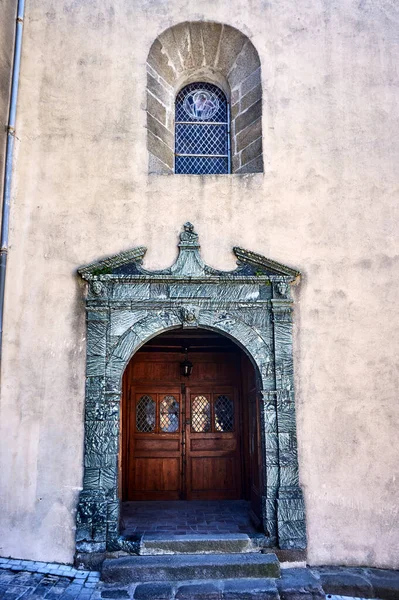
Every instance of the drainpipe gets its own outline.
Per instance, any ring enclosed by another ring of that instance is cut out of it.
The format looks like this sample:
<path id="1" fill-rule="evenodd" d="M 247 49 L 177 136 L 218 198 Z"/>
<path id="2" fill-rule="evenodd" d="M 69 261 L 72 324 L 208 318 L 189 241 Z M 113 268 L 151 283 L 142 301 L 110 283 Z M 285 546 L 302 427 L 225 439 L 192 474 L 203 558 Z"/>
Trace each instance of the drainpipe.
<path id="1" fill-rule="evenodd" d="M 16 112 L 20 69 L 23 26 L 25 0 L 18 0 L 13 67 L 11 87 L 11 91 L 9 115 L 7 131 L 6 153 L 2 207 L 2 215 L 0 261 L 0 363 L 1 365 L 3 329 L 3 322 L 5 289 L 6 271 L 8 251 L 9 225 L 9 220 L 11 193 L 13 154 L 15 135 Z"/>

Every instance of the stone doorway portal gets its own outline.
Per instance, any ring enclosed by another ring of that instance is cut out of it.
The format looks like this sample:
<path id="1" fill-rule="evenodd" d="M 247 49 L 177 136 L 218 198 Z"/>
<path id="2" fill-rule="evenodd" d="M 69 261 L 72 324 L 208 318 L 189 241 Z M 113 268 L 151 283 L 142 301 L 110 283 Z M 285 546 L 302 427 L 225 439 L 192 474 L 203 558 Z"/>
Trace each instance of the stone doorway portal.
<path id="1" fill-rule="evenodd" d="M 262 478 L 259 500 L 260 525 L 267 539 L 268 545 L 283 548 L 304 548 L 306 544 L 304 505 L 298 475 L 292 351 L 292 312 L 289 285 L 299 279 L 299 272 L 239 247 L 233 248 L 239 266 L 232 272 L 219 271 L 206 265 L 200 257 L 198 236 L 190 223 L 186 223 L 180 237 L 178 258 L 171 267 L 162 271 L 148 271 L 141 265 L 147 249 L 138 247 L 79 269 L 79 275 L 89 283 L 87 301 L 87 346 L 84 475 L 77 513 L 77 555 L 124 550 L 133 553 L 137 548 L 121 535 L 120 510 L 123 493 L 121 431 L 122 427 L 121 408 L 123 374 L 132 356 L 151 339 L 165 332 L 177 330 L 205 330 L 218 333 L 230 339 L 246 354 L 256 373 L 256 396 L 260 402 L 255 422 L 259 430 Z"/>

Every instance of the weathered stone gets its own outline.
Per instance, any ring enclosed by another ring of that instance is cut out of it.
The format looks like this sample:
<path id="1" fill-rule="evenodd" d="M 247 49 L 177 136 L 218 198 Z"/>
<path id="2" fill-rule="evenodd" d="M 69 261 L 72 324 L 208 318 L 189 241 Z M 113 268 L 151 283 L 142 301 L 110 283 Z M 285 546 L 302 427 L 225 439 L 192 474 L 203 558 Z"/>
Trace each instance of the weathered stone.
<path id="1" fill-rule="evenodd" d="M 262 138 L 259 138 L 253 142 L 244 149 L 241 153 L 241 162 L 243 166 L 250 162 L 262 154 Z"/>
<path id="2" fill-rule="evenodd" d="M 202 35 L 204 51 L 205 55 L 205 64 L 210 66 L 214 66 L 217 55 L 217 52 L 222 32 L 222 26 L 217 23 L 210 23 L 204 22 L 201 27 L 202 31 Z"/>
<path id="3" fill-rule="evenodd" d="M 233 66 L 247 39 L 239 30 L 227 25 L 223 25 L 222 35 L 219 50 L 219 54 L 216 65 L 220 71 L 226 75 L 228 74 Z"/>
<path id="4" fill-rule="evenodd" d="M 398 600 L 399 596 L 399 571 L 395 571 L 380 569 L 368 569 L 367 572 L 374 591 L 374 596 L 386 600 Z"/>
<path id="5" fill-rule="evenodd" d="M 190 22 L 189 26 L 191 41 L 191 51 L 193 63 L 193 67 L 200 67 L 204 65 L 205 58 L 202 39 L 202 31 L 204 24 L 203 22 Z"/>
<path id="6" fill-rule="evenodd" d="M 172 85 L 176 77 L 176 73 L 180 73 L 183 69 L 176 42 L 173 32 L 173 28 L 169 28 L 162 32 L 158 38 L 162 46 L 162 52 L 167 56 L 169 65 L 174 73 L 173 79 L 165 77 L 167 82 Z"/>
<path id="7" fill-rule="evenodd" d="M 237 171 L 237 174 L 256 173 L 262 173 L 263 171 L 263 154 L 262 154 L 258 156 L 253 160 L 252 161 L 247 163 Z"/>
<path id="8" fill-rule="evenodd" d="M 240 89 L 241 93 L 241 97 L 245 96 L 247 93 L 255 87 L 261 84 L 261 69 L 259 66 L 254 72 L 249 75 L 241 82 Z"/>
<path id="9" fill-rule="evenodd" d="M 176 600 L 220 600 L 222 597 L 222 593 L 221 582 L 204 582 L 202 583 L 193 583 L 182 585 L 178 588 L 175 596 Z"/>
<path id="10" fill-rule="evenodd" d="M 320 581 L 309 569 L 303 568 L 290 568 L 281 570 L 281 578 L 276 581 L 281 600 L 321 600 L 325 598 L 325 594 L 320 583 Z"/>
<path id="11" fill-rule="evenodd" d="M 133 556 L 116 559 L 111 559 L 104 562 L 102 573 L 103 580 L 107 582 L 117 582 L 125 584 L 132 583 L 136 581 L 171 581 L 203 579 L 219 579 L 244 577 L 251 578 L 280 577 L 280 572 L 278 560 L 274 554 L 259 554 L 252 554 L 185 555 L 147 556 Z"/>
<path id="12" fill-rule="evenodd" d="M 166 127 L 166 109 L 164 105 L 156 98 L 151 94 L 147 92 L 147 109 L 148 113 L 156 119 Z"/>
<path id="13" fill-rule="evenodd" d="M 235 130 L 237 134 L 253 122 L 260 118 L 262 113 L 262 104 L 261 99 L 254 104 L 250 108 L 244 112 L 239 114 L 235 120 Z"/>
<path id="14" fill-rule="evenodd" d="M 134 593 L 134 600 L 171 600 L 175 597 L 174 592 L 172 585 L 165 583 L 158 583 L 155 582 L 151 583 L 142 583 L 137 586 Z"/>
<path id="15" fill-rule="evenodd" d="M 150 132 L 159 138 L 166 144 L 171 148 L 173 148 L 174 139 L 173 134 L 156 119 L 149 114 L 147 114 L 147 126 Z"/>
<path id="16" fill-rule="evenodd" d="M 140 555 L 180 554 L 237 553 L 253 552 L 258 551 L 247 534 L 222 534 L 212 535 L 207 534 L 183 535 L 145 534 L 142 539 L 140 550 Z"/>
<path id="17" fill-rule="evenodd" d="M 190 69 L 194 66 L 192 54 L 190 32 L 189 23 L 179 23 L 173 27 L 173 34 L 178 52 L 180 57 L 183 70 Z"/>
<path id="18" fill-rule="evenodd" d="M 262 90 L 261 85 L 258 85 L 258 86 L 254 88 L 241 98 L 240 103 L 240 109 L 242 113 L 244 111 L 251 106 L 256 102 L 262 98 Z"/>
<path id="19" fill-rule="evenodd" d="M 123 589 L 111 589 L 107 590 L 103 590 L 101 593 L 101 598 L 103 598 L 113 600 L 123 600 L 130 597 L 128 591 Z"/>
<path id="20" fill-rule="evenodd" d="M 149 174 L 166 175 L 173 174 L 173 169 L 164 163 L 150 152 L 149 153 Z"/>
<path id="21" fill-rule="evenodd" d="M 147 73 L 147 90 L 153 94 L 160 102 L 166 106 L 173 106 L 173 99 L 174 101 L 172 90 L 167 88 L 158 81 L 151 75 Z"/>
<path id="22" fill-rule="evenodd" d="M 243 579 L 239 580 L 229 580 L 224 582 L 223 589 L 223 600 L 250 600 L 254 599 L 273 600 L 280 600 L 276 584 L 276 580 L 270 579 Z"/>
<path id="23" fill-rule="evenodd" d="M 255 48 L 251 42 L 247 40 L 236 60 L 233 68 L 229 74 L 229 82 L 232 88 L 234 88 L 247 78 L 249 75 L 260 67 L 260 63 L 259 56 Z"/>
<path id="24" fill-rule="evenodd" d="M 153 135 L 149 130 L 148 132 L 147 140 L 149 151 L 155 155 L 163 163 L 172 169 L 174 165 L 174 154 L 173 150 L 159 139 Z"/>
<path id="25" fill-rule="evenodd" d="M 175 69 L 171 65 L 169 59 L 164 50 L 162 44 L 158 37 L 154 42 L 150 50 L 148 57 L 148 64 L 164 79 L 168 82 L 173 82 L 175 75 Z"/>
<path id="26" fill-rule="evenodd" d="M 245 148 L 255 140 L 261 137 L 262 131 L 262 127 L 261 118 L 259 118 L 243 130 L 236 136 L 235 143 L 235 151 L 239 152 Z"/>
<path id="27" fill-rule="evenodd" d="M 334 568 L 324 567 L 326 568 L 312 569 L 316 575 L 319 574 L 322 587 L 326 594 L 331 594 L 351 596 L 360 596 L 364 598 L 374 598 L 374 591 L 366 572 L 362 569 L 340 568 Z"/>

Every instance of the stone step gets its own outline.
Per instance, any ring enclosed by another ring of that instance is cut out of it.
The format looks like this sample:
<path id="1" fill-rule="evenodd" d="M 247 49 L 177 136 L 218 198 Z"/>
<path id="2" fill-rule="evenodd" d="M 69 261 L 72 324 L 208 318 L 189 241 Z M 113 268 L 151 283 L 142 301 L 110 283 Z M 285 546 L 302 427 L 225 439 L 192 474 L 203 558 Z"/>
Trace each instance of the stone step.
<path id="1" fill-rule="evenodd" d="M 255 578 L 280 578 L 280 567 L 279 562 L 275 554 L 271 553 L 266 554 L 252 553 L 236 554 L 209 554 L 195 555 L 189 554 L 179 555 L 145 556 L 129 556 L 116 559 L 108 559 L 104 561 L 102 569 L 102 578 L 104 582 L 112 582 L 126 584 L 138 582 L 154 582 L 204 579 Z"/>
<path id="2" fill-rule="evenodd" d="M 209 580 L 180 582 L 174 585 L 171 583 L 141 583 L 136 586 L 133 597 L 136 600 L 214 600 L 223 598 L 223 600 L 282 600 L 277 588 L 276 580 L 268 578 L 264 579 L 260 578 L 256 579 L 251 579 L 241 579 Z M 307 600 L 313 597 L 304 595 L 300 600 Z"/>
<path id="3" fill-rule="evenodd" d="M 253 538 L 246 534 L 221 534 L 215 535 L 209 534 L 177 535 L 155 534 L 146 534 L 141 538 L 139 555 L 191 554 L 216 554 L 221 553 L 225 554 L 238 553 L 260 552 L 259 539 Z"/>

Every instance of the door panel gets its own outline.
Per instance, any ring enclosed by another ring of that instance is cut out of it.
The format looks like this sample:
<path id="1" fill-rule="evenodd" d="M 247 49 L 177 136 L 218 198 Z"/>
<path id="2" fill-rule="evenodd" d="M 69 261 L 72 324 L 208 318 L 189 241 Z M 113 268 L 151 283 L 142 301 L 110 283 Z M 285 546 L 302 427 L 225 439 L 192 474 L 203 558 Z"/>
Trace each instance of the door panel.
<path id="1" fill-rule="evenodd" d="M 130 438 L 128 472 L 128 498 L 132 500 L 176 500 L 182 497 L 182 458 L 181 445 L 182 401 L 180 390 L 175 388 L 150 388 L 136 389 L 132 387 L 130 391 Z"/>
<path id="2" fill-rule="evenodd" d="M 238 395 L 234 387 L 221 387 L 207 384 L 200 387 L 190 387 L 186 392 L 186 449 L 187 499 L 204 499 L 208 500 L 225 499 L 239 499 L 241 495 L 241 485 L 239 451 L 239 422 Z"/>

